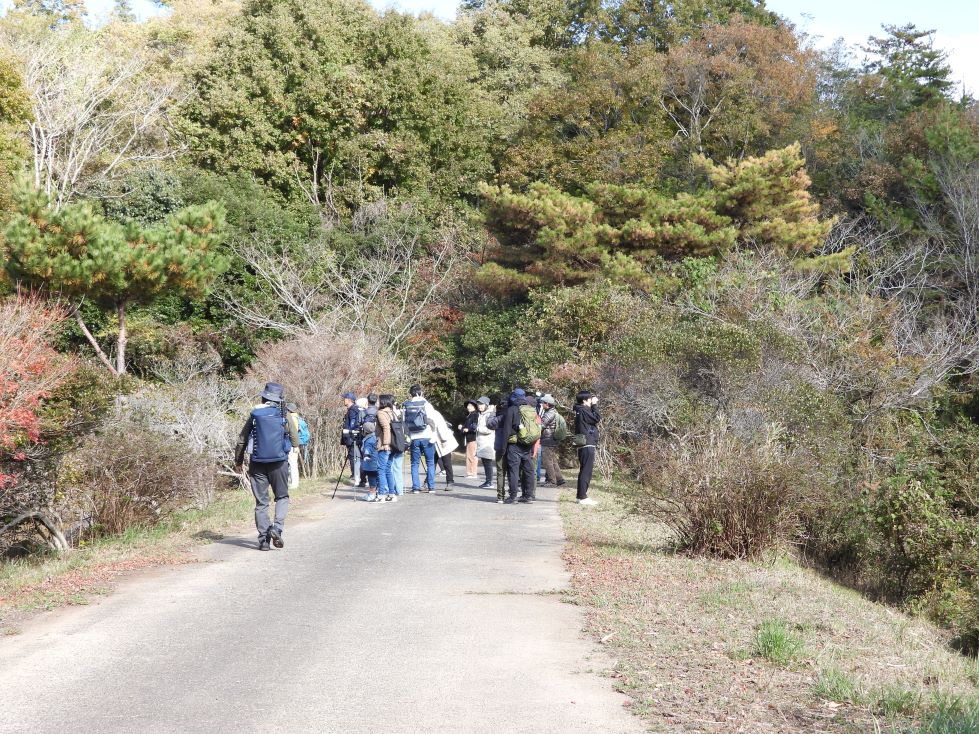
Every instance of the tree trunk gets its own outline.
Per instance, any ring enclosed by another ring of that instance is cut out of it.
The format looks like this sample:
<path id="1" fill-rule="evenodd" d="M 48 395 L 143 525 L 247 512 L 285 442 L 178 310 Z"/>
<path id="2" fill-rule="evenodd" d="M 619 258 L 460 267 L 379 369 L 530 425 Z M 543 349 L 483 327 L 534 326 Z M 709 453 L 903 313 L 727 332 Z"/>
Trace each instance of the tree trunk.
<path id="1" fill-rule="evenodd" d="M 102 349 L 90 331 L 82 318 L 79 305 L 72 310 L 77 324 L 82 332 L 93 348 L 100 360 L 110 371 L 115 376 L 119 375 L 109 358 Z"/>
<path id="2" fill-rule="evenodd" d="M 127 341 L 126 316 L 126 302 L 122 301 L 117 304 L 118 326 L 118 330 L 116 364 L 116 373 L 118 377 L 126 374 L 126 362 L 125 357 Z"/>
<path id="3" fill-rule="evenodd" d="M 55 522 L 42 512 L 38 511 L 31 511 L 22 514 L 6 525 L 0 528 L 0 535 L 15 528 L 21 524 L 29 520 L 33 520 L 39 523 L 47 529 L 51 537 L 45 539 L 49 546 L 54 550 L 60 552 L 67 551 L 70 547 L 63 534 Z"/>

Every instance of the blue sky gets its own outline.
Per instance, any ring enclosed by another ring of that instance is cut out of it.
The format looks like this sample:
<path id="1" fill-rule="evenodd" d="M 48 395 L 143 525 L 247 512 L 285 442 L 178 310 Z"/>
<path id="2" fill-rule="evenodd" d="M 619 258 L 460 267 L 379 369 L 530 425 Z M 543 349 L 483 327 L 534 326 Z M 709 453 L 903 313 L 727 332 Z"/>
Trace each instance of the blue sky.
<path id="1" fill-rule="evenodd" d="M 869 35 L 879 34 L 881 23 L 902 24 L 912 22 L 922 29 L 936 29 L 936 43 L 950 53 L 950 60 L 956 78 L 975 94 L 979 93 L 979 0 L 808 0 L 767 0 L 767 6 L 787 18 L 813 37 L 818 46 L 827 46 L 840 36 L 851 44 L 863 43 Z M 373 5 L 382 9 L 391 7 L 414 13 L 430 12 L 444 19 L 452 19 L 455 14 L 457 0 L 369 0 Z M 108 12 L 113 7 L 113 0 L 85 0 L 91 13 L 96 16 Z M 137 15 L 142 17 L 153 12 L 154 6 L 149 0 L 132 0 Z M 0 0 L 0 9 L 9 6 L 13 0 Z"/>

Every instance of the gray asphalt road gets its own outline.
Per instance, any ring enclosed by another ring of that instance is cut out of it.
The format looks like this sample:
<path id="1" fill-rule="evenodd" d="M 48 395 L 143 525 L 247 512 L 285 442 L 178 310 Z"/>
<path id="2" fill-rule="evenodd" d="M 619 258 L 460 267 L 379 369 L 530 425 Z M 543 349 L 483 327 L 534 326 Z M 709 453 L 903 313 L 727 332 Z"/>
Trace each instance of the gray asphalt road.
<path id="1" fill-rule="evenodd" d="M 263 554 L 252 549 L 252 535 L 226 539 L 204 550 L 205 563 L 142 575 L 95 605 L 67 610 L 0 642 L 0 732 L 155 732 L 468 732 L 505 733 L 641 732 L 608 681 L 593 673 L 606 663 L 580 635 L 581 611 L 554 594 L 568 583 L 560 556 L 563 539 L 554 493 L 544 490 L 534 506 L 497 505 L 492 491 L 462 489 L 412 497 L 378 506 L 354 501 L 350 491 L 309 505 L 287 525 L 286 548 Z"/>

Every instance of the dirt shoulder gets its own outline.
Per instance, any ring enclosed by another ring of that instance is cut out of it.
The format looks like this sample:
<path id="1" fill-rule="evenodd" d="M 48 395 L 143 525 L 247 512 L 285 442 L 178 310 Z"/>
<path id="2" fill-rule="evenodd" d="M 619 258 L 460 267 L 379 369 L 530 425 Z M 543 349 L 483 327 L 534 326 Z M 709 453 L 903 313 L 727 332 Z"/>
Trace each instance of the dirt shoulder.
<path id="1" fill-rule="evenodd" d="M 17 634 L 22 626 L 40 614 L 69 606 L 86 605 L 107 594 L 122 581 L 148 569 L 200 562 L 198 552 L 203 546 L 220 541 L 227 536 L 246 533 L 253 529 L 252 518 L 254 502 L 250 494 L 242 490 L 229 490 L 220 494 L 212 504 L 202 509 L 190 509 L 176 513 L 155 527 L 133 529 L 121 536 L 101 540 L 61 554 L 12 560 L 0 564 L 0 635 Z M 302 520 L 304 515 L 329 498 L 333 485 L 326 481 L 303 480 L 298 490 L 292 490 L 290 518 L 293 522 Z"/>
<path id="2" fill-rule="evenodd" d="M 976 663 L 948 649 L 948 636 L 929 623 L 872 602 L 786 559 L 765 563 L 716 561 L 671 554 L 663 529 L 627 513 L 623 499 L 604 490 L 599 507 L 583 509 L 565 492 L 562 509 L 568 541 L 565 558 L 572 574 L 572 601 L 587 607 L 587 630 L 615 661 L 610 673 L 619 689 L 634 699 L 633 712 L 647 722 L 653 732 L 760 732 L 975 731 L 969 721 L 979 724 Z M 953 728 L 931 728 L 939 716 L 951 716 Z"/>

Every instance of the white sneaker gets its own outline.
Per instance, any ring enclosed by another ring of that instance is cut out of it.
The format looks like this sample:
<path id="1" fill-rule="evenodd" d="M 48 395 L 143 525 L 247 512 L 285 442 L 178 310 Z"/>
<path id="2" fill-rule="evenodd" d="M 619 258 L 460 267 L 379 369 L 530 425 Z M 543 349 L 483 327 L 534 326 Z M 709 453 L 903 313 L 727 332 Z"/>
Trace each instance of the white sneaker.
<path id="1" fill-rule="evenodd" d="M 386 501 L 389 502 L 397 502 L 398 500 L 397 496 L 396 495 L 388 494 L 386 497 Z"/>
<path id="2" fill-rule="evenodd" d="M 599 504 L 596 500 L 589 498 L 577 500 L 577 504 L 588 506 L 593 506 Z"/>

